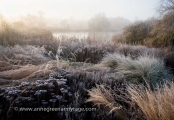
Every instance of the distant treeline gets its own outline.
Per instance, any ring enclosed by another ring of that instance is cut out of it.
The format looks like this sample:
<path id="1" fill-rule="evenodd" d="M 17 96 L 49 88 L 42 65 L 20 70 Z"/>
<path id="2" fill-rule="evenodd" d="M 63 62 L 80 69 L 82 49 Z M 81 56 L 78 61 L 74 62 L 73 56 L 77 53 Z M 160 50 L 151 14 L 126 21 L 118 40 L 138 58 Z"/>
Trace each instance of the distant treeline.
<path id="1" fill-rule="evenodd" d="M 51 45 L 56 45 L 51 43 L 55 42 L 54 41 L 54 38 L 51 32 L 43 28 L 31 27 L 23 29 L 14 27 L 13 25 L 5 21 L 3 17 L 1 15 L 0 20 L 0 45 L 7 46 L 13 46 L 18 44 L 19 45 Z"/>
<path id="2" fill-rule="evenodd" d="M 88 29 L 77 29 L 73 30 L 69 29 L 62 29 L 51 27 L 49 27 L 46 29 L 54 33 L 57 32 L 94 32 L 92 30 Z M 102 32 L 119 32 L 116 30 L 102 30 Z M 101 31 L 97 31 L 95 32 L 99 32 Z"/>
<path id="3" fill-rule="evenodd" d="M 72 17 L 68 19 L 50 18 L 46 18 L 45 19 L 44 14 L 38 13 L 38 15 L 33 15 L 29 14 L 25 16 L 18 18 L 19 19 L 14 21 L 10 21 L 11 25 L 16 28 L 18 29 L 33 28 L 33 27 L 38 28 L 43 28 L 47 29 L 51 31 L 61 32 L 62 31 L 99 31 L 97 32 L 104 31 L 122 31 L 122 30 L 126 25 L 130 24 L 130 21 L 127 19 L 121 17 L 109 18 L 103 13 L 101 13 L 94 15 L 91 19 L 87 20 L 76 20 L 73 18 Z"/>

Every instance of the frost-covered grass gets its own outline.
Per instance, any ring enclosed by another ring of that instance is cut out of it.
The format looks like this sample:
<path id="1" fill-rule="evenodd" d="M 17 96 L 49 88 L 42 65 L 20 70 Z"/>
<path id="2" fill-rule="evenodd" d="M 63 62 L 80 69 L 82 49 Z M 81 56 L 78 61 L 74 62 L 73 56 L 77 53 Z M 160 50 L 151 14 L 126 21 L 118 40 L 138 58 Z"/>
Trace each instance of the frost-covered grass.
<path id="1" fill-rule="evenodd" d="M 124 56 L 130 55 L 133 59 L 141 55 L 148 55 L 156 57 L 163 57 L 164 53 L 162 49 L 154 48 L 148 48 L 144 46 L 133 46 L 125 44 L 119 44 L 121 43 L 115 44 L 111 41 L 104 41 L 98 40 L 92 41 L 91 39 L 87 39 L 83 40 L 70 38 L 68 39 L 63 41 L 59 41 L 59 46 L 61 50 L 61 52 L 60 54 L 63 59 L 66 59 L 78 62 L 84 62 L 97 63 L 101 61 L 104 56 L 108 53 L 112 53 L 116 52 L 122 54 L 126 55 Z"/>
<path id="2" fill-rule="evenodd" d="M 169 73 L 171 72 L 165 67 L 164 63 L 161 59 L 157 58 L 148 55 L 142 56 L 137 57 L 139 58 L 133 59 L 129 56 L 131 55 L 126 56 L 122 54 L 116 53 L 112 54 L 107 54 L 103 59 L 101 63 L 102 64 L 107 67 L 111 67 L 118 75 L 122 75 L 124 76 L 126 80 L 130 81 L 132 83 L 141 83 L 145 84 L 149 83 L 151 87 L 155 86 L 158 84 L 164 83 L 163 82 L 163 80 L 169 79 L 173 76 Z"/>
<path id="3" fill-rule="evenodd" d="M 49 51 L 48 51 L 43 47 L 28 45 L 22 45 L 24 46 L 18 45 L 13 46 L 15 47 L 10 46 L 6 47 L 2 46 L 0 46 L 0 60 L 3 61 L 9 62 L 13 64 L 39 64 L 50 60 L 48 54 Z"/>
<path id="4" fill-rule="evenodd" d="M 0 46 L 0 78 L 4 80 L 32 80 L 37 78 L 41 79 L 46 76 L 51 72 L 54 72 L 54 68 L 70 70 L 75 77 L 72 80 L 71 86 L 76 93 L 73 94 L 79 94 L 76 101 L 79 108 L 83 104 L 88 104 L 89 102 L 101 108 L 97 110 L 97 112 L 93 114 L 94 119 L 102 119 L 105 115 L 109 119 L 117 119 L 115 118 L 124 119 L 130 118 L 133 119 L 151 119 L 150 114 L 152 109 L 156 110 L 153 114 L 158 114 L 156 118 L 159 116 L 163 115 L 163 113 L 158 113 L 157 107 L 164 107 L 160 101 L 167 100 L 162 98 L 163 93 L 161 92 L 161 99 L 164 99 L 159 101 L 154 97 L 155 89 L 152 90 L 147 87 L 148 95 L 146 91 L 139 92 L 138 89 L 132 89 L 131 93 L 127 92 L 129 91 L 127 87 L 131 83 L 135 83 L 153 87 L 163 82 L 163 80 L 169 80 L 172 76 L 169 71 L 164 64 L 164 60 L 167 61 L 166 58 L 164 59 L 166 53 L 162 49 L 152 48 L 148 48 L 144 46 L 132 46 L 124 44 L 112 44 L 112 42 L 98 41 L 82 40 L 78 40 L 70 39 L 63 41 L 57 41 L 58 45 L 58 50 L 50 46 L 46 45 L 41 46 L 39 45 L 30 45 Z M 153 108 L 149 106 L 144 109 L 143 108 L 149 101 L 144 101 L 139 98 L 146 96 L 150 97 L 155 98 L 154 101 L 159 104 Z M 167 103 L 166 101 L 165 105 L 169 104 L 174 105 L 171 102 Z M 167 89 L 170 93 L 172 88 Z M 169 106 L 165 109 L 172 109 Z M 136 99 L 135 95 L 139 95 Z M 168 59 L 172 59 L 172 55 L 171 57 Z M 159 90 L 163 90 L 161 87 Z M 87 103 L 84 102 L 87 100 Z M 156 92 L 160 94 L 160 92 Z M 148 111 L 146 110 L 151 109 Z M 171 64 L 167 62 L 170 65 Z"/>

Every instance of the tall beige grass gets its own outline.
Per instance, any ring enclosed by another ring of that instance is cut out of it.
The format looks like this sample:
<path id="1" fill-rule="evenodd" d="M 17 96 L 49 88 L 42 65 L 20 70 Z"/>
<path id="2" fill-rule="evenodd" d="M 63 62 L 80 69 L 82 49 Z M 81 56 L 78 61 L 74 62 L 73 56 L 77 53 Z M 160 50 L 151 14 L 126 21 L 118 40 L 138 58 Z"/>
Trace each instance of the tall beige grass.
<path id="1" fill-rule="evenodd" d="M 36 64 L 34 65 L 46 62 L 50 60 L 50 56 L 48 54 L 49 50 L 48 52 L 43 45 L 42 47 L 38 46 L 26 45 L 21 46 L 23 45 L 16 45 L 12 47 L 12 46 L 5 47 L 0 45 L 0 60 L 2 61 L 6 61 L 12 64 L 21 64 L 19 65 Z"/>
<path id="2" fill-rule="evenodd" d="M 12 69 L 8 69 L 0 72 L 0 78 L 9 79 L 9 80 L 12 79 L 25 79 L 37 77 L 39 75 L 43 75 L 41 76 L 47 75 L 52 71 L 51 68 L 53 67 L 53 63 L 50 61 L 43 64 L 37 65 L 32 65 L 30 64 L 22 66 L 16 65 L 10 65 L 8 66 Z M 1 66 L 0 68 L 1 70 Z"/>
<path id="3" fill-rule="evenodd" d="M 104 107 L 105 109 L 109 109 L 109 114 L 113 112 L 118 114 L 119 118 L 123 120 L 123 119 L 127 119 L 126 118 L 123 114 L 122 110 L 122 106 L 117 103 L 116 102 L 113 94 L 111 90 L 112 89 L 108 89 L 104 88 L 107 86 L 101 85 L 96 85 L 96 88 L 94 88 L 90 90 L 88 90 L 88 92 L 90 96 L 90 98 L 85 101 L 87 102 L 91 102 L 98 106 L 99 107 Z"/>
<path id="4" fill-rule="evenodd" d="M 163 88 L 159 88 L 155 91 L 153 91 L 149 89 L 145 88 L 147 89 L 134 88 L 136 87 L 129 86 L 128 90 L 131 96 L 133 101 L 140 107 L 143 113 L 144 113 L 148 120 L 174 120 L 174 84 L 173 82 L 171 83 L 166 83 Z"/>

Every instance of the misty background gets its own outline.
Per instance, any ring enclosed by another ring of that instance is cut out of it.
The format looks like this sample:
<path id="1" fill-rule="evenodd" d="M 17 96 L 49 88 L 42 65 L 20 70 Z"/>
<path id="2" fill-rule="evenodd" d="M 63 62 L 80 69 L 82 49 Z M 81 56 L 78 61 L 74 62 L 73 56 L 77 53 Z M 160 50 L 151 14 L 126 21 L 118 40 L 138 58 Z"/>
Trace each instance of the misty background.
<path id="1" fill-rule="evenodd" d="M 28 15 L 18 17 L 14 19 L 7 19 L 11 24 L 14 27 L 19 29 L 30 28 L 42 28 L 49 29 L 52 31 L 95 31 L 99 32 L 103 31 L 107 32 L 108 31 L 122 31 L 123 28 L 130 23 L 130 20 L 127 19 L 122 17 L 115 17 L 111 18 L 107 17 L 105 13 L 99 13 L 93 16 L 92 18 L 84 20 L 80 20 L 73 18 L 75 17 L 70 17 L 66 19 L 56 18 L 57 17 L 53 18 L 45 17 L 44 13 L 42 12 L 38 12 L 37 15 L 27 14 Z"/>
<path id="2" fill-rule="evenodd" d="M 49 1 L 43 0 L 36 0 L 38 1 L 32 0 L 28 1 L 18 0 L 14 1 L 10 0 L 0 0 L 0 11 L 1 15 L 12 27 L 21 31 L 40 29 L 45 29 L 51 31 L 55 37 L 60 37 L 64 36 L 69 37 L 85 38 L 89 37 L 94 39 L 98 39 L 109 40 L 111 39 L 113 35 L 122 33 L 123 29 L 128 25 L 133 22 L 138 21 L 145 20 L 152 17 L 156 17 L 155 9 L 159 2 L 159 0 L 155 0 L 151 1 L 152 0 L 143 1 L 133 0 L 135 1 L 121 0 L 116 1 L 112 0 L 105 1 L 97 0 L 90 1 L 88 0 L 73 0 L 75 1 L 67 0 L 53 0 Z"/>
<path id="3" fill-rule="evenodd" d="M 122 17 L 113 17 L 111 18 L 107 17 L 105 13 L 99 13 L 95 14 L 92 18 L 84 20 L 83 19 L 79 20 L 73 17 L 70 17 L 66 19 L 46 17 L 44 13 L 40 11 L 41 12 L 37 12 L 37 15 L 28 14 L 24 16 L 20 16 L 12 19 L 7 18 L 7 20 L 13 27 L 13 28 L 17 29 L 21 31 L 25 31 L 27 29 L 45 29 L 51 31 L 55 37 L 60 37 L 64 36 L 71 37 L 84 38 L 91 37 L 95 39 L 100 39 L 107 40 L 111 38 L 115 33 L 121 33 L 124 27 L 130 24 L 131 23 L 130 20 L 127 19 Z"/>

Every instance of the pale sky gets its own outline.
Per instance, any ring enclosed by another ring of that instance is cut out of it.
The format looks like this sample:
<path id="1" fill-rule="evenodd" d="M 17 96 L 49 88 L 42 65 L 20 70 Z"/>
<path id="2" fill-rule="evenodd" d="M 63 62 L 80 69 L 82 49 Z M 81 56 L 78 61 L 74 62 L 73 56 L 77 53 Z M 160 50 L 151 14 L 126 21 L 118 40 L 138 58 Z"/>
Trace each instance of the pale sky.
<path id="1" fill-rule="evenodd" d="M 118 17 L 118 16 L 126 18 L 132 20 L 130 21 L 139 20 L 144 20 L 150 17 L 156 16 L 156 8 L 159 4 L 159 0 L 0 0 L 0 12 L 3 16 L 8 17 L 12 17 L 24 15 L 29 14 L 36 14 L 39 12 L 37 11 L 42 11 L 44 13 L 45 17 L 56 17 L 64 19 L 71 17 L 78 19 L 89 19 L 97 13 L 105 13 L 107 17 Z"/>

